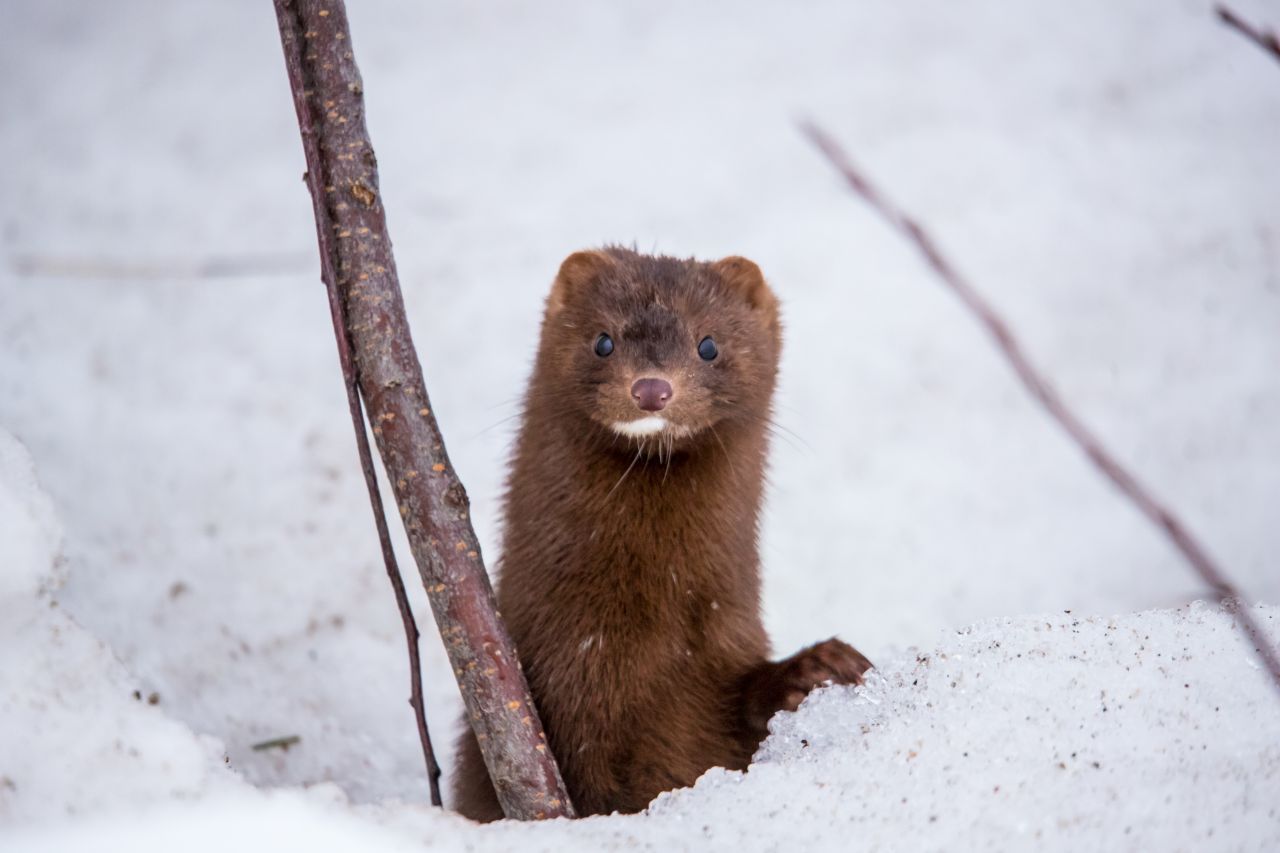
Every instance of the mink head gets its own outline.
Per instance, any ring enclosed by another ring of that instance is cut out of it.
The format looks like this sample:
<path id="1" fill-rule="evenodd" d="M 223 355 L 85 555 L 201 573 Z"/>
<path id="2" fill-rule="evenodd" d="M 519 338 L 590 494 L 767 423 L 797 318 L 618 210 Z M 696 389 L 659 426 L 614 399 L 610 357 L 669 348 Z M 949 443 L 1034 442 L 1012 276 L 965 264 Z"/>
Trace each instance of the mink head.
<path id="1" fill-rule="evenodd" d="M 552 405 L 558 417 L 581 418 L 582 431 L 640 440 L 659 437 L 669 447 L 685 447 L 737 425 L 762 428 L 768 420 L 780 349 L 780 330 L 777 302 L 755 263 L 737 256 L 709 262 L 645 255 L 619 247 L 574 253 L 563 262 L 547 302 L 535 380 L 529 405 Z M 609 442 L 624 448 L 631 442 Z"/>

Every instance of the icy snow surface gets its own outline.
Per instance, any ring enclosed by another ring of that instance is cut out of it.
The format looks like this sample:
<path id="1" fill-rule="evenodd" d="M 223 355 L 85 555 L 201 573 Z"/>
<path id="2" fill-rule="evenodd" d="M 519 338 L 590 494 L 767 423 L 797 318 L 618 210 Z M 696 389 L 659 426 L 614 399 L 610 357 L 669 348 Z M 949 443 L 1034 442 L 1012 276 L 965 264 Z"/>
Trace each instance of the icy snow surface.
<path id="1" fill-rule="evenodd" d="M 453 460 L 468 487 L 486 556 L 494 560 L 503 463 L 549 277 L 569 251 L 611 240 L 704 257 L 743 253 L 761 263 L 785 305 L 786 340 L 764 541 L 766 619 L 780 653 L 837 632 L 880 663 L 882 676 L 860 693 L 832 689 L 783 719 L 747 777 L 712 771 L 696 788 L 663 797 L 648 815 L 547 826 L 477 828 L 429 810 L 407 693 L 402 637 L 364 500 L 317 267 L 300 147 L 269 2 L 10 0 L 0 30 L 0 768 L 0 849 L 505 849 L 714 848 L 773 849 L 1276 849 L 1280 707 L 1224 613 L 1188 604 L 1205 593 L 1177 556 L 1094 472 L 1025 395 L 978 329 L 905 246 L 842 188 L 793 127 L 798 115 L 822 120 L 1008 315 L 1081 416 L 1185 517 L 1256 602 L 1280 603 L 1280 218 L 1280 83 L 1274 61 L 1214 21 L 1209 3 L 1172 0 L 1059 4 L 818 2 L 802 4 L 352 2 L 353 26 L 407 307 Z M 447 769 L 458 703 L 441 647 L 426 633 L 428 710 Z M 1274 4 L 1239 2 L 1245 16 L 1279 25 Z M 286 752 L 252 745 L 289 734 L 302 740 Z M 1275 606 L 1257 610 L 1275 633 Z"/>

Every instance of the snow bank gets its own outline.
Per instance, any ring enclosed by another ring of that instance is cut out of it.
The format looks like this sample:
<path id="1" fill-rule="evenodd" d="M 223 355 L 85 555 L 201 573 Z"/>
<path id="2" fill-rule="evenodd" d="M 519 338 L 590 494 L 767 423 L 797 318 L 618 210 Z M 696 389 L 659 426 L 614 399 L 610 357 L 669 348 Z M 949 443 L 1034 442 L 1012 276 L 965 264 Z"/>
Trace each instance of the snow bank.
<path id="1" fill-rule="evenodd" d="M 213 738 L 195 736 L 188 727 L 161 714 L 107 647 L 69 618 L 52 595 L 62 579 L 61 532 L 49 498 L 39 489 L 28 453 L 12 436 L 0 430 L 0 607 L 0 778 L 0 820 L 7 822 L 47 820 L 85 812 L 136 808 L 159 801 L 242 788 L 243 782 L 224 767 L 224 751 Z"/>
<path id="2" fill-rule="evenodd" d="M 48 592 L 61 583 L 65 571 L 58 553 L 62 536 L 51 500 L 38 487 L 33 463 L 24 447 L 10 434 L 0 429 L 0 541 L 3 545 L 4 571 L 0 573 L 0 598 L 23 600 L 39 592 Z"/>
<path id="3" fill-rule="evenodd" d="M 122 853 L 225 853 L 229 851 L 272 851 L 278 853 L 351 853 L 355 851 L 386 853 L 428 849 L 462 849 L 460 836 L 453 832 L 425 846 L 412 838 L 353 815 L 340 808 L 328 808 L 320 799 L 297 792 L 278 791 L 225 797 L 198 804 L 189 804 L 149 813 L 81 823 L 67 829 L 50 832 L 24 832 L 14 835 L 4 849 L 32 853 L 66 853 L 70 851 L 115 851 Z"/>
<path id="4" fill-rule="evenodd" d="M 1274 849 L 1280 842 L 1280 724 L 1275 691 L 1228 614 L 1198 603 L 1176 611 L 1155 611 L 1114 618 L 1073 619 L 1070 614 L 985 621 L 944 640 L 932 650 L 888 663 L 864 690 L 833 688 L 813 695 L 797 714 L 779 716 L 748 777 L 714 773 L 693 791 L 659 800 L 653 812 L 690 818 L 715 812 L 730 826 L 732 815 L 774 815 L 767 835 L 802 849 L 838 849 L 852 837 L 861 849 L 987 849 L 1014 846 L 1026 849 Z M 1256 609 L 1273 636 L 1280 627 L 1280 607 Z M 736 841 L 749 846 L 759 830 L 742 826 Z"/>

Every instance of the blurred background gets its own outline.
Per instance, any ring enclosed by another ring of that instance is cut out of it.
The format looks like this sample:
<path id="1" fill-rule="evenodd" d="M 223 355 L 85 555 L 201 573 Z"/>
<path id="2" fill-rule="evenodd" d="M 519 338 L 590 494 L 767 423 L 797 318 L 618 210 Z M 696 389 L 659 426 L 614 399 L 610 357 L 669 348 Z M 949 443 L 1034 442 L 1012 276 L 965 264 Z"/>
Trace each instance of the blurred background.
<path id="1" fill-rule="evenodd" d="M 1178 605 L 1206 594 L 1178 555 L 1095 471 L 1024 392 L 979 328 L 906 245 L 850 193 L 795 127 L 810 117 L 838 136 L 864 170 L 932 232 L 958 267 L 1003 310 L 1074 409 L 1179 513 L 1254 600 L 1280 601 L 1280 172 L 1280 66 L 1218 22 L 1208 2 L 957 3 L 495 3 L 351 1 L 349 11 L 400 278 L 429 389 L 491 566 L 498 560 L 503 470 L 550 280 L 565 254 L 610 241 L 701 259 L 741 253 L 759 262 L 784 304 L 786 335 L 763 545 L 766 619 L 780 653 L 835 633 L 882 660 L 984 617 L 1062 611 L 1102 615 Z M 26 444 L 65 526 L 63 608 L 112 649 L 169 715 L 226 743 L 231 763 L 259 784 L 336 782 L 356 800 L 427 796 L 410 712 L 402 635 L 364 497 L 318 265 L 303 157 L 270 2 L 7 0 L 0 54 L 0 424 Z M 401 552 L 424 635 L 429 720 L 446 768 L 460 703 L 406 551 Z M 1276 6 L 1240 0 L 1243 15 L 1276 24 Z M 297 748 L 259 752 L 252 743 L 299 734 Z"/>

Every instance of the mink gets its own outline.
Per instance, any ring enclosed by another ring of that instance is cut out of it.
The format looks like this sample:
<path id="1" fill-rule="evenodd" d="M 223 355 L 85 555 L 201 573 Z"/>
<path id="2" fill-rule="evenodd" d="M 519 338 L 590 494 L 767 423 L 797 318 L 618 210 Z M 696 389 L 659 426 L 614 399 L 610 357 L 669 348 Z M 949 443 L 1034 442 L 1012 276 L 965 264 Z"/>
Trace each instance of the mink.
<path id="1" fill-rule="evenodd" d="M 774 662 L 760 612 L 760 564 L 757 545 L 773 394 L 782 340 L 778 303 L 757 265 L 741 256 L 703 263 L 611 247 L 572 254 L 563 262 L 547 300 L 536 361 L 526 395 L 507 488 L 497 598 L 577 814 L 642 811 L 659 792 L 690 785 L 711 766 L 745 770 L 775 711 L 795 709 L 811 689 L 826 682 L 858 684 L 871 663 L 835 637 Z M 454 806 L 470 819 L 491 820 L 503 817 L 473 734 L 463 733 L 454 783 Z"/>

